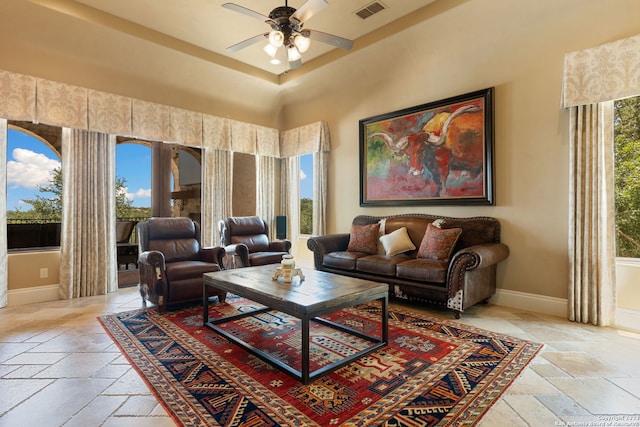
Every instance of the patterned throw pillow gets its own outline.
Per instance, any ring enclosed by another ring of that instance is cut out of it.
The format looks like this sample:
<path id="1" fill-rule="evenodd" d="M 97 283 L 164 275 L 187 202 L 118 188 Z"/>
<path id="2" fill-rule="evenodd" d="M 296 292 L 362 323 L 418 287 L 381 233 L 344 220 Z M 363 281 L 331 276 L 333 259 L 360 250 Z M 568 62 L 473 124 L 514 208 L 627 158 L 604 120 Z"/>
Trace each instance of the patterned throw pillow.
<path id="1" fill-rule="evenodd" d="M 380 223 L 375 223 L 368 225 L 361 226 L 355 225 L 351 225 L 350 238 L 347 251 L 362 252 L 369 254 L 377 254 L 377 245 Z"/>
<path id="2" fill-rule="evenodd" d="M 442 229 L 434 226 L 432 224 L 428 224 L 427 229 L 421 243 L 417 257 L 446 262 L 448 261 L 459 237 L 462 232 L 461 228 Z"/>
<path id="3" fill-rule="evenodd" d="M 392 256 L 397 254 L 416 249 L 416 248 L 408 234 L 406 227 L 402 227 L 394 231 L 379 238 L 385 250 L 386 255 Z"/>

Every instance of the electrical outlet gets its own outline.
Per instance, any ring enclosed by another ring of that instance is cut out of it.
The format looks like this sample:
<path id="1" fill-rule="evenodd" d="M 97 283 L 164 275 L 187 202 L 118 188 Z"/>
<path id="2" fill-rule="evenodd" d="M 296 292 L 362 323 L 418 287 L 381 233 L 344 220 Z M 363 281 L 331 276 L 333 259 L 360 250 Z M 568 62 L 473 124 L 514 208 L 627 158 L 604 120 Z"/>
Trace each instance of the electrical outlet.
<path id="1" fill-rule="evenodd" d="M 40 278 L 47 278 L 48 276 L 48 268 L 41 268 L 40 271 Z"/>

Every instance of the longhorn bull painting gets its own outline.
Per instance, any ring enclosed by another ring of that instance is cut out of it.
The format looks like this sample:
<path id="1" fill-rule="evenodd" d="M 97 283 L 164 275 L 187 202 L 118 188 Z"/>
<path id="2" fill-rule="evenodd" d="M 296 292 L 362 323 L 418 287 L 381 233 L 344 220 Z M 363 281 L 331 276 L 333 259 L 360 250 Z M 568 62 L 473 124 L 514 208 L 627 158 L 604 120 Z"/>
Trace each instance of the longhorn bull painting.
<path id="1" fill-rule="evenodd" d="M 493 204 L 492 165 L 493 131 L 492 88 L 367 119 L 360 120 L 361 205 L 448 204 Z"/>

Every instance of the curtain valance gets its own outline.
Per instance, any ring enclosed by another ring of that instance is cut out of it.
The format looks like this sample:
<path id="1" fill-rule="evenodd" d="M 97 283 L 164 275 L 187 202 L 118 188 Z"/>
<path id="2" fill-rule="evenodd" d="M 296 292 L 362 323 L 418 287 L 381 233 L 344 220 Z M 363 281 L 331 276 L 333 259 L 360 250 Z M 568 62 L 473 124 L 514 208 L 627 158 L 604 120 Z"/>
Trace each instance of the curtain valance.
<path id="1" fill-rule="evenodd" d="M 640 95 L 640 34 L 632 37 L 605 44 L 585 50 L 567 53 L 564 62 L 563 85 L 563 97 L 562 102 L 564 108 L 580 105 L 585 105 Z"/>
<path id="2" fill-rule="evenodd" d="M 168 106 L 33 77 L 16 73 L 0 70 L 0 117 L 10 120 L 28 121 L 57 126 L 180 144 L 195 147 L 205 147 L 223 150 L 243 151 L 249 153 L 263 152 L 277 155 L 279 147 L 274 148 L 274 134 L 277 142 L 278 130 L 222 118 Z M 232 126 L 236 131 L 236 138 L 232 138 L 233 134 L 230 130 Z M 259 146 L 264 141 L 265 147 Z"/>
<path id="3" fill-rule="evenodd" d="M 88 120 L 89 130 L 102 133 L 127 136 L 132 136 L 132 102 L 131 98 L 116 95 L 92 90 L 90 90 L 88 96 L 88 112 L 89 116 Z"/>
<path id="4" fill-rule="evenodd" d="M 10 120 L 18 120 L 129 137 L 168 142 L 194 147 L 247 153 L 279 158 L 330 150 L 328 126 L 325 122 L 314 123 L 280 133 L 277 129 L 233 120 L 117 95 L 88 89 L 67 84 L 0 70 L 0 117 Z"/>
<path id="5" fill-rule="evenodd" d="M 5 71 L 0 71 L 0 88 L 2 95 L 0 98 L 0 118 L 24 121 L 36 122 L 36 78 L 34 77 L 12 73 Z"/>
<path id="6" fill-rule="evenodd" d="M 330 141 L 329 136 L 328 125 L 324 120 L 307 125 L 281 132 L 280 141 L 280 156 L 284 158 L 303 155 L 318 152 L 323 152 L 330 151 Z"/>

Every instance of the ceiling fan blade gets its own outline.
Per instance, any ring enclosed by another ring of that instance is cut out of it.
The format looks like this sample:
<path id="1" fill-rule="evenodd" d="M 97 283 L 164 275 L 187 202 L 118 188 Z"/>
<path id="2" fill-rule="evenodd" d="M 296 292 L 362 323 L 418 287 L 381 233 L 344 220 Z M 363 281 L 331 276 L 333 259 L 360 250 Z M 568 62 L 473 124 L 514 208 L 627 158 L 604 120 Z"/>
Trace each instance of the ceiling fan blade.
<path id="1" fill-rule="evenodd" d="M 301 24 L 305 22 L 315 14 L 330 5 L 324 0 L 307 0 L 304 4 L 291 15 L 289 19 Z"/>
<path id="2" fill-rule="evenodd" d="M 289 66 L 291 70 L 294 70 L 300 68 L 302 65 L 302 61 L 303 60 L 299 59 L 295 61 L 289 61 Z"/>
<path id="3" fill-rule="evenodd" d="M 313 30 L 305 30 L 310 32 L 309 38 L 324 43 L 346 50 L 350 50 L 353 45 L 353 41 L 337 36 L 319 31 Z"/>
<path id="4" fill-rule="evenodd" d="M 260 34 L 255 36 L 233 45 L 226 48 L 227 52 L 236 52 L 247 47 L 266 39 L 268 37 L 268 33 Z"/>
<path id="5" fill-rule="evenodd" d="M 269 17 L 257 12 L 239 5 L 232 3 L 223 3 L 222 7 L 241 13 L 259 20 L 264 22 L 270 19 Z"/>

